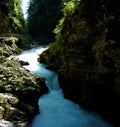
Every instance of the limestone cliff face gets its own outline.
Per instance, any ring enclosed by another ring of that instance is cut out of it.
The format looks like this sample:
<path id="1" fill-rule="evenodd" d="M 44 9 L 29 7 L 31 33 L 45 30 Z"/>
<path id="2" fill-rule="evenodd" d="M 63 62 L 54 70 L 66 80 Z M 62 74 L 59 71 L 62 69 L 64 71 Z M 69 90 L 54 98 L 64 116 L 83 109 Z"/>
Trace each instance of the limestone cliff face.
<path id="1" fill-rule="evenodd" d="M 120 46 L 119 42 L 120 38 L 120 34 L 119 30 L 120 26 L 120 14 L 119 16 L 120 10 L 118 4 L 118 0 L 110 1 L 95 0 L 89 1 L 85 0 L 81 0 L 81 1 L 78 5 L 74 7 L 72 13 L 66 13 L 63 18 L 60 22 L 57 29 L 56 41 L 55 43 L 51 45 L 49 49 L 41 55 L 40 60 L 41 62 L 45 62 L 50 65 L 50 67 L 57 70 L 59 75 L 59 79 L 60 85 L 63 89 L 65 97 L 69 98 L 83 106 L 84 108 L 98 112 L 106 118 L 113 122 L 116 126 L 120 126 L 119 119 L 119 115 L 117 118 L 116 114 L 120 115 L 119 109 L 120 95 Z"/>

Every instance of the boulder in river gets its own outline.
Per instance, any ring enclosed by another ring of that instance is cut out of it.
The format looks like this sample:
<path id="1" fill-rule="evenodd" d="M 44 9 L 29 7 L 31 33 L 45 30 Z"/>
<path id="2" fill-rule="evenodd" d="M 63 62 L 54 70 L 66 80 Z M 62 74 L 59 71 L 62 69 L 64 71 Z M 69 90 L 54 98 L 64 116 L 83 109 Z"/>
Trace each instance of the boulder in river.
<path id="1" fill-rule="evenodd" d="M 29 63 L 25 61 L 19 60 L 19 62 L 22 66 L 27 65 L 29 65 Z"/>

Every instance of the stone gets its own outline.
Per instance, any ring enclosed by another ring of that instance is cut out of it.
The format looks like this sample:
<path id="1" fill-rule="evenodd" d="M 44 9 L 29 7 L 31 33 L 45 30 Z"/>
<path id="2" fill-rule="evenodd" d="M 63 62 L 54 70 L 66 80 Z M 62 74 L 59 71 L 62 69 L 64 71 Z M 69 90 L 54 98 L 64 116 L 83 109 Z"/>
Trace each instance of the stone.
<path id="1" fill-rule="evenodd" d="M 27 65 L 29 65 L 29 63 L 25 61 L 19 60 L 19 62 L 22 66 Z"/>
<path id="2" fill-rule="evenodd" d="M 5 109 L 1 106 L 0 107 L 0 119 L 2 119 L 3 118 Z"/>
<path id="3" fill-rule="evenodd" d="M 19 101 L 19 99 L 12 94 L 8 93 L 0 93 L 0 104 L 5 104 L 10 103 L 8 104 L 14 105 L 18 103 Z"/>
<path id="4" fill-rule="evenodd" d="M 0 127 L 15 127 L 12 123 L 3 119 L 1 120 L 0 121 Z"/>
<path id="5" fill-rule="evenodd" d="M 27 125 L 34 116 L 38 113 L 39 113 L 38 104 L 38 100 L 39 98 L 42 94 L 47 92 L 48 90 L 47 86 L 45 84 L 45 80 L 36 75 L 31 74 L 30 72 L 25 69 L 24 70 L 18 61 L 19 60 L 11 60 L 5 59 L 7 60 L 3 63 L 0 63 L 0 107 L 1 105 L 0 114 L 0 119 L 4 119 L 8 121 L 11 121 L 13 124 L 14 125 L 18 127 L 27 127 Z M 6 127 L 5 124 L 0 122 L 1 126 L 0 127 L 2 126 L 2 125 Z"/>

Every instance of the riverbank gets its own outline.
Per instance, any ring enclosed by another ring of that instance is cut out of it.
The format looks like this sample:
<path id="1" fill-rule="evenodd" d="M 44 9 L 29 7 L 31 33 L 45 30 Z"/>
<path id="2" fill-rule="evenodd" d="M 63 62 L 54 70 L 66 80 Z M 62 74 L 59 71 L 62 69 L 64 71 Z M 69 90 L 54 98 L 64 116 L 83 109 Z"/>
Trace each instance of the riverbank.
<path id="1" fill-rule="evenodd" d="M 19 62 L 19 60 L 15 58 L 11 59 L 6 59 L 11 55 L 20 53 L 20 49 L 17 46 L 14 41 L 9 40 L 9 42 L 5 40 L 1 42 L 0 40 L 0 126 L 5 126 L 10 125 L 14 127 L 14 126 L 21 127 L 27 127 L 32 118 L 38 113 L 39 113 L 38 106 L 38 100 L 40 96 L 47 92 L 48 89 L 47 88 L 45 84 L 45 80 L 36 75 L 31 74 L 28 70 L 24 69 Z"/>

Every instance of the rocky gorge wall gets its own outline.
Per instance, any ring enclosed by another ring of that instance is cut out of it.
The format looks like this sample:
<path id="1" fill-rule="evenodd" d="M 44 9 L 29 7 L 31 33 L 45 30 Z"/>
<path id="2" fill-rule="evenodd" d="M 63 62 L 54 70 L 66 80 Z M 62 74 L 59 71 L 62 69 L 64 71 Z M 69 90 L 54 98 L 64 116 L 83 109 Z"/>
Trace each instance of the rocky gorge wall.
<path id="1" fill-rule="evenodd" d="M 0 126 L 10 126 L 15 127 L 13 126 L 22 127 L 27 127 L 32 118 L 38 113 L 39 113 L 38 104 L 38 100 L 40 96 L 47 92 L 47 87 L 46 87 L 44 79 L 32 74 L 28 71 L 23 68 L 20 63 L 18 59 L 13 57 L 14 58 L 9 59 L 8 60 L 9 56 L 14 55 L 20 53 L 21 50 L 17 47 L 16 42 L 17 44 L 18 39 L 14 37 L 8 37 L 4 38 L 0 38 Z M 23 61 L 22 64 L 24 63 Z"/>
<path id="2" fill-rule="evenodd" d="M 21 4 L 21 0 L 1 0 L 0 3 L 0 127 L 6 126 L 15 127 L 27 127 L 29 123 L 35 115 L 39 112 L 38 107 L 38 100 L 41 95 L 47 92 L 47 87 L 46 87 L 44 79 L 37 76 L 33 75 L 28 71 L 23 68 L 21 64 L 26 64 L 26 63 L 15 58 L 8 59 L 9 57 L 13 55 L 20 54 L 23 49 L 25 50 L 26 49 L 30 48 L 32 44 L 36 44 L 30 36 L 26 34 L 26 24 L 24 19 L 23 16 L 20 4 Z"/>
<path id="3" fill-rule="evenodd" d="M 112 122 L 115 127 L 119 127 L 120 125 L 119 119 L 120 115 L 120 82 L 119 78 L 120 76 L 120 45 L 119 46 L 120 34 L 119 30 L 120 24 L 120 14 L 119 16 L 120 10 L 118 4 L 118 0 L 111 1 L 105 0 L 106 1 L 98 0 L 93 0 L 89 1 L 85 0 L 81 0 L 80 2 L 72 1 L 68 2 L 68 3 L 64 9 L 64 17 L 63 17 L 55 30 L 56 34 L 56 42 L 51 45 L 48 50 L 44 52 L 40 57 L 39 61 L 42 62 L 47 63 L 49 66 L 51 68 L 58 71 L 59 77 L 60 86 L 62 87 L 65 97 L 70 99 L 74 101 L 79 104 L 86 109 L 97 112 L 98 113 L 111 122 Z M 74 9 L 69 9 L 71 5 Z"/>

